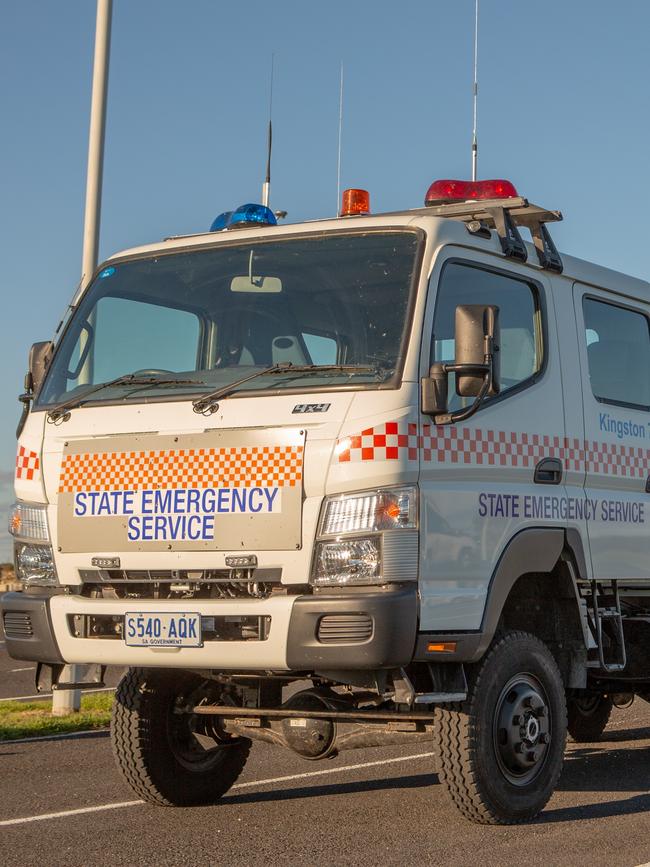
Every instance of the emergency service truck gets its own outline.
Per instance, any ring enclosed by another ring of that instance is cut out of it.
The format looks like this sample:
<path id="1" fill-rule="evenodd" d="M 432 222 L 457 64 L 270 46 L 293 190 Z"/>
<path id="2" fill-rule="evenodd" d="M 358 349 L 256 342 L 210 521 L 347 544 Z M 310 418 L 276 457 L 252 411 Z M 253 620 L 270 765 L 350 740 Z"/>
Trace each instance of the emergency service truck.
<path id="1" fill-rule="evenodd" d="M 545 806 L 561 774 L 567 727 L 577 740 L 595 739 L 604 730 L 615 694 L 647 695 L 650 637 L 650 284 L 558 253 L 547 227 L 562 215 L 531 204 L 507 181 L 433 182 L 423 208 L 372 216 L 365 191 L 347 190 L 339 218 L 281 226 L 268 208 L 250 204 L 219 216 L 209 232 L 125 251 L 107 260 L 75 298 L 55 340 L 33 345 L 19 430 L 12 529 L 20 591 L 3 596 L 2 612 L 7 648 L 13 658 L 38 661 L 38 685 L 77 689 L 63 665 L 86 664 L 128 667 L 115 698 L 111 737 L 118 766 L 139 797 L 158 805 L 211 804 L 230 789 L 245 764 L 253 739 L 283 745 L 309 760 L 325 759 L 344 748 L 435 741 L 439 775 L 460 812 L 477 823 L 514 823 L 532 818 Z"/>

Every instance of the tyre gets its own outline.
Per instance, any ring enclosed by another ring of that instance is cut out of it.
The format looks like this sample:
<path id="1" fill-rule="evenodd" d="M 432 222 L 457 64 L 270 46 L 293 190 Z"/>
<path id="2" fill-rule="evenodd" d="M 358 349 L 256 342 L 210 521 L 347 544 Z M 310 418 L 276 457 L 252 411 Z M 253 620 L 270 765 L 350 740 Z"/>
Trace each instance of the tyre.
<path id="1" fill-rule="evenodd" d="M 204 681 L 195 675 L 165 670 L 135 668 L 128 670 L 117 688 L 111 723 L 111 741 L 116 762 L 125 780 L 139 797 L 150 803 L 166 806 L 193 806 L 213 803 L 229 790 L 240 774 L 246 762 L 250 748 L 250 740 L 231 738 L 210 730 L 210 719 L 180 712 L 180 706 L 191 702 Z"/>
<path id="2" fill-rule="evenodd" d="M 564 688 L 558 667 L 548 648 L 535 636 L 522 632 L 510 632 L 496 639 L 490 650 L 471 672 L 466 702 L 442 706 L 438 709 L 434 728 L 439 775 L 455 805 L 466 818 L 481 824 L 517 824 L 531 819 L 543 809 L 554 790 L 562 770 L 567 726 Z"/>
<path id="3" fill-rule="evenodd" d="M 607 725 L 613 708 L 613 701 L 610 696 L 600 695 L 589 695 L 580 697 L 572 696 L 567 699 L 567 708 L 568 730 L 570 736 L 573 741 L 579 743 L 587 743 L 599 740 Z"/>

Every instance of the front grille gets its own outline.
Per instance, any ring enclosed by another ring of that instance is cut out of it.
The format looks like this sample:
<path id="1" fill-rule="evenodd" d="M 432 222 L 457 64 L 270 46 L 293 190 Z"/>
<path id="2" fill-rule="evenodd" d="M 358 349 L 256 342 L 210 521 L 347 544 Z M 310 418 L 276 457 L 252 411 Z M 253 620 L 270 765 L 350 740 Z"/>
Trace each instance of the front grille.
<path id="1" fill-rule="evenodd" d="M 342 615 L 325 615 L 319 620 L 317 634 L 318 640 L 322 643 L 362 643 L 368 641 L 373 635 L 373 619 L 367 614 L 344 614 Z"/>
<path id="2" fill-rule="evenodd" d="M 179 593 L 185 598 L 265 598 L 281 585 L 282 568 L 254 568 L 248 569 L 228 568 L 227 569 L 183 570 L 79 569 L 79 575 L 84 585 L 86 595 L 91 594 L 103 587 L 109 587 L 121 598 L 177 598 Z"/>
<path id="3" fill-rule="evenodd" d="M 4 613 L 3 618 L 4 629 L 5 633 L 8 638 L 28 638 L 34 635 L 30 614 L 27 612 L 11 611 Z"/>

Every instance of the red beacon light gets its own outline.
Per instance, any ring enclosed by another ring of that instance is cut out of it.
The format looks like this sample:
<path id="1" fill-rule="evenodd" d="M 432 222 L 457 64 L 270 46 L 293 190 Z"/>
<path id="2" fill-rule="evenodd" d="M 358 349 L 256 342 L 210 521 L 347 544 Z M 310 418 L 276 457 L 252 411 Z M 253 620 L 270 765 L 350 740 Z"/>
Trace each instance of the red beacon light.
<path id="1" fill-rule="evenodd" d="M 425 199 L 425 206 L 477 200 L 512 198 L 518 197 L 517 190 L 510 181 L 502 179 L 496 179 L 476 181 L 448 180 L 435 180 L 428 189 Z"/>
<path id="2" fill-rule="evenodd" d="M 343 191 L 341 212 L 338 216 L 349 216 L 370 214 L 370 196 L 367 190 L 350 188 Z"/>

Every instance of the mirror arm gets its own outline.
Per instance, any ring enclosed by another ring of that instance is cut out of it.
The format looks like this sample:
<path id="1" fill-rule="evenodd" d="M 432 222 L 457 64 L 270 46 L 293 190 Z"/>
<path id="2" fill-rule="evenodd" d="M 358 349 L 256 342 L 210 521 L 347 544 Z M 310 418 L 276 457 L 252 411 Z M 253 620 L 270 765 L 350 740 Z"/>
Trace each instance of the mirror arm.
<path id="1" fill-rule="evenodd" d="M 492 337 L 486 337 L 485 355 L 483 364 L 442 364 L 445 374 L 452 372 L 471 373 L 482 372 L 485 378 L 479 393 L 469 407 L 449 413 L 437 414 L 433 416 L 434 423 L 438 425 L 452 424 L 464 421 L 474 415 L 479 409 L 492 386 L 493 374 L 493 355 L 494 349 Z"/>
<path id="2" fill-rule="evenodd" d="M 20 437 L 30 411 L 30 407 L 33 396 L 33 392 L 29 391 L 18 396 L 18 400 L 23 404 L 22 412 L 18 424 L 16 431 L 16 439 Z"/>

